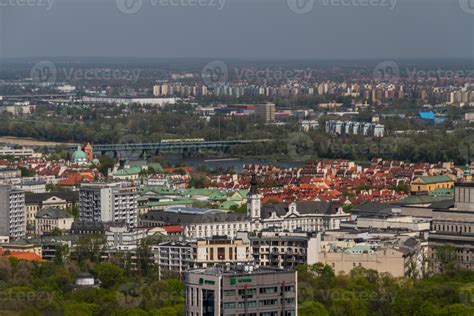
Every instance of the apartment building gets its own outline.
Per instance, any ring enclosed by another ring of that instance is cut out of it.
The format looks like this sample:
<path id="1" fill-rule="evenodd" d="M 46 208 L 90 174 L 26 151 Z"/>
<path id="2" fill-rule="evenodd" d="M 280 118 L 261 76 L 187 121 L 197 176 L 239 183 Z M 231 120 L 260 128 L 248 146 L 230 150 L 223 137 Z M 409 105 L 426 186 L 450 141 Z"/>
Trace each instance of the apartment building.
<path id="1" fill-rule="evenodd" d="M 130 187 L 127 183 L 121 182 L 119 183 L 102 183 L 82 184 L 80 190 L 79 196 L 80 210 L 80 217 L 81 221 L 115 223 L 125 223 L 131 227 L 137 226 L 138 220 L 138 203 L 137 201 L 138 195 L 135 187 Z"/>
<path id="2" fill-rule="evenodd" d="M 155 265 L 156 263 L 159 267 L 159 278 L 161 279 L 170 276 L 182 276 L 185 271 L 189 269 L 192 253 L 192 244 L 184 241 L 167 241 L 169 242 L 164 242 L 157 245 L 152 245 L 151 249 L 154 256 Z"/>
<path id="3" fill-rule="evenodd" d="M 300 233 L 292 232 L 267 230 L 255 233 L 243 232 L 237 234 L 238 237 L 250 244 L 251 257 L 254 264 L 264 267 L 272 267 L 286 269 L 294 269 L 299 264 L 303 264 L 312 265 L 318 263 L 318 252 L 321 235 L 320 233 Z"/>
<path id="4" fill-rule="evenodd" d="M 267 123 L 274 122 L 275 120 L 275 115 L 276 109 L 275 104 L 269 103 L 265 104 L 257 104 L 255 110 L 256 117 L 262 120 Z"/>
<path id="5" fill-rule="evenodd" d="M 12 239 L 17 239 L 25 236 L 26 232 L 25 202 L 25 193 L 18 189 L 9 185 L 0 185 L 0 236 L 8 236 Z"/>

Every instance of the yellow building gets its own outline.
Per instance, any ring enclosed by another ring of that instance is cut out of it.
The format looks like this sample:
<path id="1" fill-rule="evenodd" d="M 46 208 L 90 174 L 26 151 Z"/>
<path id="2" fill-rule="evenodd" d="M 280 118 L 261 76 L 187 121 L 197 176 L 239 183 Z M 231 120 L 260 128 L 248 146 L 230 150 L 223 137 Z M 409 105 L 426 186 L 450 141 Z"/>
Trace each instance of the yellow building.
<path id="1" fill-rule="evenodd" d="M 454 187 L 454 180 L 449 176 L 446 175 L 442 176 L 424 176 L 416 178 L 411 184 L 411 192 L 431 192 L 437 189 L 441 189 L 452 188 Z"/>

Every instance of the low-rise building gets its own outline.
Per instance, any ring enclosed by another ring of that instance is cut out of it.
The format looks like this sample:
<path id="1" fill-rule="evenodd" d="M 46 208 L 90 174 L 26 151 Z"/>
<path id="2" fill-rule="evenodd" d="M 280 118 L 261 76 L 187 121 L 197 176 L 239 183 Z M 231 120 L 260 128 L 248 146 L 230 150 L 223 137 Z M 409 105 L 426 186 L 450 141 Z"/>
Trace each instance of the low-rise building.
<path id="1" fill-rule="evenodd" d="M 192 267 L 197 268 L 203 268 L 212 267 L 218 264 L 243 263 L 251 261 L 252 259 L 250 255 L 250 246 L 249 242 L 237 238 L 233 239 L 222 236 L 214 236 L 213 238 L 207 239 L 201 239 L 192 245 L 193 250 L 192 257 Z"/>
<path id="2" fill-rule="evenodd" d="M 423 248 L 420 242 L 413 238 L 409 238 L 404 241 L 400 241 L 394 244 L 390 243 L 382 243 L 378 244 L 370 243 L 338 242 L 324 242 L 318 253 L 319 262 L 330 266 L 337 273 L 344 273 L 348 274 L 353 269 L 357 267 L 362 267 L 366 269 L 373 269 L 380 273 L 389 273 L 395 277 L 416 277 L 420 276 L 423 270 Z"/>
<path id="3" fill-rule="evenodd" d="M 36 218 L 37 214 L 41 209 L 50 207 L 55 208 L 63 209 L 70 208 L 78 205 L 79 195 L 77 191 L 57 191 L 59 192 L 43 193 L 32 193 L 28 192 L 25 194 L 26 216 L 26 222 L 28 226 L 34 227 L 36 224 Z"/>
<path id="4" fill-rule="evenodd" d="M 4 146 L 6 147 L 0 147 L 0 156 L 11 156 L 16 158 L 31 157 L 34 155 L 34 150 L 30 148 L 26 148 L 24 147 L 18 148 L 10 147 Z"/>
<path id="5" fill-rule="evenodd" d="M 454 184 L 454 179 L 446 175 L 441 176 L 425 176 L 419 177 L 412 181 L 411 186 L 411 192 L 421 192 L 419 191 L 427 192 L 431 192 L 437 189 L 444 189 L 453 188 Z"/>
<path id="6" fill-rule="evenodd" d="M 20 178 L 21 176 L 21 172 L 19 169 L 7 168 L 0 168 L 0 180 L 4 180 Z"/>
<path id="7" fill-rule="evenodd" d="M 55 230 L 66 231 L 70 231 L 72 225 L 74 221 L 73 215 L 63 209 L 50 207 L 40 210 L 36 216 L 36 234 L 41 235 L 49 233 Z"/>

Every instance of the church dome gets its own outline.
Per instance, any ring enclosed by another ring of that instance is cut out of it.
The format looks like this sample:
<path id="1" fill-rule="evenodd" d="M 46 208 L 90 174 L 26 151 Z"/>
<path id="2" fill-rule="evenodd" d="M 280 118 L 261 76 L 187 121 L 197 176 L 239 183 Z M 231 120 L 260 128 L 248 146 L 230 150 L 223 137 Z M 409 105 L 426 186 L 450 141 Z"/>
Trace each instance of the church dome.
<path id="1" fill-rule="evenodd" d="M 78 145 L 78 149 L 77 150 L 73 152 L 72 157 L 73 160 L 83 160 L 87 158 L 86 154 Z"/>

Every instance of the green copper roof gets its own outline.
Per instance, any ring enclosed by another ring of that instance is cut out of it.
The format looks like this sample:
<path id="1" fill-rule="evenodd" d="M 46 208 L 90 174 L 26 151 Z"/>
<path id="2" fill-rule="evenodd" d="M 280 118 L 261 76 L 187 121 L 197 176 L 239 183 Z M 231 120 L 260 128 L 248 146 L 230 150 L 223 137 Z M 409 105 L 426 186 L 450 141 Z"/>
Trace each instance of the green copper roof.
<path id="1" fill-rule="evenodd" d="M 137 175 L 141 172 L 141 168 L 139 167 L 130 167 L 132 168 L 127 168 L 118 170 L 111 175 L 115 176 L 126 176 Z"/>
<path id="2" fill-rule="evenodd" d="M 446 176 L 421 176 L 423 177 L 419 177 L 422 181 L 423 183 L 428 184 L 432 184 L 442 182 L 449 182 L 453 181 L 450 177 Z"/>

